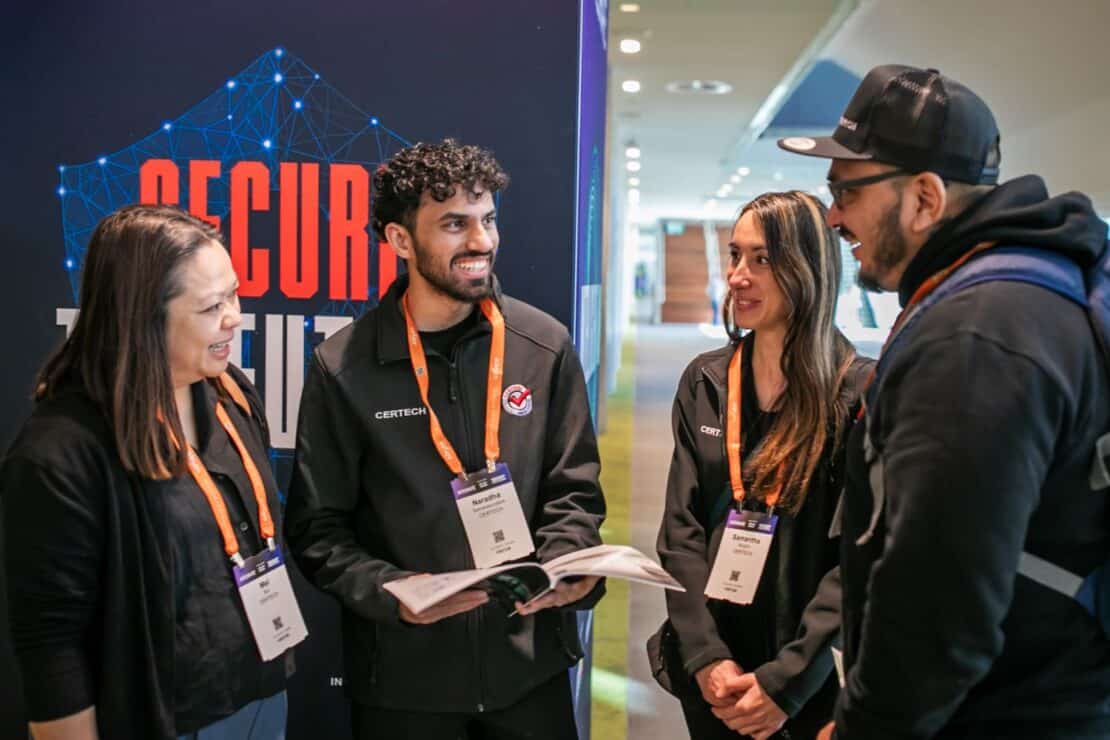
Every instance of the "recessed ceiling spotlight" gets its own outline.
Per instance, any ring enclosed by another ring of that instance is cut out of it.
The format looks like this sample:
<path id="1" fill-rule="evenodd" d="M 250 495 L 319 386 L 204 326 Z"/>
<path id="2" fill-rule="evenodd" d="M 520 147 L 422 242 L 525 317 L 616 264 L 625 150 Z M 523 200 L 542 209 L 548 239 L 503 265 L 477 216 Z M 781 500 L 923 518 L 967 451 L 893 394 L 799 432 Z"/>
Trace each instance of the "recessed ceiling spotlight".
<path id="1" fill-rule="evenodd" d="M 681 94 L 720 95 L 726 94 L 732 91 L 732 86 L 728 83 L 718 80 L 689 80 L 685 81 L 674 81 L 665 85 L 665 90 L 670 93 Z"/>
<path id="2" fill-rule="evenodd" d="M 619 7 L 621 12 L 630 13 L 636 13 L 640 11 L 640 5 L 637 3 L 621 3 Z"/>
<path id="3" fill-rule="evenodd" d="M 640 184 L 640 179 L 637 177 L 628 177 L 627 184 L 632 187 L 638 187 Z"/>
<path id="4" fill-rule="evenodd" d="M 741 176 L 737 174 L 735 174 L 730 177 L 730 182 L 734 184 L 738 184 L 741 180 Z"/>
<path id="5" fill-rule="evenodd" d="M 627 93 L 638 93 L 641 88 L 640 82 L 636 80 L 624 80 L 621 86 L 623 91 Z"/>
<path id="6" fill-rule="evenodd" d="M 741 177 L 745 177 L 751 174 L 751 169 L 746 166 L 742 166 L 738 168 L 737 172 Z"/>
<path id="7" fill-rule="evenodd" d="M 828 195 L 830 191 L 827 185 L 822 185 L 817 188 L 817 193 L 823 196 Z"/>
<path id="8" fill-rule="evenodd" d="M 634 204 L 638 204 L 640 201 L 640 191 L 637 189 L 630 189 L 627 195 L 629 203 Z"/>
<path id="9" fill-rule="evenodd" d="M 641 43 L 639 40 L 631 38 L 621 39 L 619 46 L 621 52 L 627 54 L 635 54 L 641 52 Z"/>
<path id="10" fill-rule="evenodd" d="M 715 210 L 718 204 L 717 200 L 711 198 L 706 201 L 705 206 L 705 211 L 711 211 Z"/>
<path id="11" fill-rule="evenodd" d="M 775 171 L 773 174 L 773 179 L 778 182 L 784 180 L 784 174 L 780 171 Z"/>
<path id="12" fill-rule="evenodd" d="M 631 160 L 626 163 L 626 169 L 630 172 L 636 172 L 640 171 L 641 167 L 640 161 Z"/>
<path id="13" fill-rule="evenodd" d="M 640 148 L 634 145 L 630 145 L 626 147 L 625 152 L 626 158 L 631 159 L 639 159 L 641 155 L 641 152 Z"/>

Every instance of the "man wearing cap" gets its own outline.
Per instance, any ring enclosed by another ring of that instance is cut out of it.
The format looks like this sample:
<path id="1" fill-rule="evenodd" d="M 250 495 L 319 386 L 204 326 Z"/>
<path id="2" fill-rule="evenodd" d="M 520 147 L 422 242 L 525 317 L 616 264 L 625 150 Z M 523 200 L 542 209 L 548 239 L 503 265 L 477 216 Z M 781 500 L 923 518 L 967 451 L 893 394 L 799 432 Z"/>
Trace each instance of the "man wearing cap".
<path id="1" fill-rule="evenodd" d="M 998 185 L 999 133 L 989 107 L 968 88 L 936 71 L 893 65 L 874 68 L 861 83 L 832 137 L 783 139 L 779 146 L 799 154 L 829 158 L 830 222 L 851 244 L 864 288 L 897 292 L 904 309 L 882 354 L 866 398 L 866 415 L 850 434 L 842 526 L 843 636 L 846 682 L 835 712 L 835 738 L 1089 738 L 1110 736 L 1110 640 L 1079 602 L 1026 576 L 1018 565 L 1029 555 L 1087 574 L 1105 562 L 1110 551 L 1110 495 L 1092 491 L 1088 477 L 1096 440 L 1110 428 L 1110 387 L 1095 337 L 1082 308 L 1045 287 L 1021 281 L 988 280 L 944 295 L 944 280 L 997 247 L 1031 247 L 1087 269 L 1105 249 L 1107 229 L 1085 196 L 1074 192 L 1050 198 L 1040 177 L 1028 175 Z"/>
<path id="2" fill-rule="evenodd" d="M 376 171 L 373 183 L 373 228 L 409 266 L 372 311 L 319 345 L 311 360 L 301 401 L 296 457 L 286 516 L 288 540 L 306 577 L 342 603 L 345 678 L 356 739 L 455 740 L 459 738 L 570 740 L 577 738 L 567 669 L 581 658 L 575 610 L 592 608 L 605 588 L 595 577 L 559 585 L 554 591 L 522 607 L 509 596 L 492 602 L 483 591 L 466 590 L 418 613 L 410 612 L 385 587 L 393 582 L 435 573 L 490 567 L 513 560 L 546 561 L 597 543 L 605 506 L 598 481 L 599 460 L 582 371 L 567 330 L 551 316 L 501 293 L 493 272 L 499 242 L 494 197 L 509 178 L 488 151 L 447 141 L 404 148 Z"/>

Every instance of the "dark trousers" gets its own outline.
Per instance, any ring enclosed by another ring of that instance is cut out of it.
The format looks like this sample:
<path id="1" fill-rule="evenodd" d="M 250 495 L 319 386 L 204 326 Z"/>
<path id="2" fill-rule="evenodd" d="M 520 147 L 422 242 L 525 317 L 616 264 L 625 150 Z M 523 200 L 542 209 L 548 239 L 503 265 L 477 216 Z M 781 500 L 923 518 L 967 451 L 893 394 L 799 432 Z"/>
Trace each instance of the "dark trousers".
<path id="1" fill-rule="evenodd" d="M 561 672 L 552 679 L 541 685 L 507 708 L 487 712 L 449 713 L 401 711 L 352 703 L 352 727 L 355 740 L 524 740 L 578 740 L 569 677 L 566 672 Z"/>

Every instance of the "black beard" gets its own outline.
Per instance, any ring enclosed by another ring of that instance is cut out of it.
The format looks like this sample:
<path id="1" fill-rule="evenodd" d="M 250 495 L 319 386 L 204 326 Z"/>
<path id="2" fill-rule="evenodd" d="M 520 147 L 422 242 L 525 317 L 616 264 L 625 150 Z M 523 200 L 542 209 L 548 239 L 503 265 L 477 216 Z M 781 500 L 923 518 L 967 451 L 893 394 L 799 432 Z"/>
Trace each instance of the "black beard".
<path id="1" fill-rule="evenodd" d="M 496 253 L 483 253 L 469 252 L 453 257 L 449 263 L 446 271 L 439 270 L 434 262 L 428 258 L 427 254 L 414 238 L 413 243 L 414 264 L 413 268 L 418 271 L 428 284 L 439 293 L 461 302 L 474 303 L 491 296 L 493 292 L 492 269 Z M 486 257 L 490 258 L 490 273 L 486 277 L 471 279 L 453 280 L 450 273 L 451 265 L 455 260 L 471 257 Z"/>
<path id="2" fill-rule="evenodd" d="M 875 244 L 875 253 L 873 259 L 875 267 L 874 272 L 865 272 L 861 264 L 856 283 L 865 290 L 877 293 L 886 290 L 879 284 L 880 276 L 895 268 L 904 260 L 909 248 L 899 223 L 899 215 L 902 203 L 901 195 L 899 200 L 884 213 L 879 222 Z"/>

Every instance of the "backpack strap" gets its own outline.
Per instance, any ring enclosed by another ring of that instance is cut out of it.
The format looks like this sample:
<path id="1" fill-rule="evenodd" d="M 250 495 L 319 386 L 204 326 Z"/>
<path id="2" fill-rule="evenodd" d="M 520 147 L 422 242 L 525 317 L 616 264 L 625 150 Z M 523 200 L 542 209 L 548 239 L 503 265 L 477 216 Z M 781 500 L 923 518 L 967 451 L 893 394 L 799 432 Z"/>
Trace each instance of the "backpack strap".
<path id="1" fill-rule="evenodd" d="M 1108 380 L 1110 383 L 1110 241 L 1108 241 L 1096 265 L 1088 274 L 1088 292 L 1089 306 L 1088 315 L 1101 353 L 1103 357 Z M 1096 450 L 1089 477 L 1092 490 L 1099 490 L 1110 487 L 1110 467 L 1107 462 L 1110 458 L 1110 431 L 1097 441 Z"/>
<path id="2" fill-rule="evenodd" d="M 990 250 L 951 278 L 952 286 L 944 286 L 947 295 L 973 285 L 996 280 L 1018 281 L 1040 286 L 1073 302 L 1085 310 L 1104 361 L 1110 364 L 1105 335 L 1110 326 L 1110 253 L 1104 250 L 1096 268 L 1087 275 L 1072 261 L 1058 254 L 1042 250 L 1019 247 L 1002 247 Z M 1108 614 L 1107 592 L 1104 587 L 1105 567 L 1099 567 L 1085 578 L 1035 555 L 1023 550 L 1019 558 L 1018 573 L 1037 583 L 1077 602 L 1104 625 Z M 1097 441 L 1090 477 L 1092 491 L 1110 487 L 1110 473 L 1105 460 L 1110 457 L 1110 432 Z"/>
<path id="3" fill-rule="evenodd" d="M 963 265 L 912 309 L 910 314 L 883 348 L 875 368 L 875 378 L 866 388 L 866 403 L 869 408 L 875 408 L 881 377 L 905 336 L 910 333 L 913 326 L 933 306 L 944 299 L 967 288 L 983 283 L 995 281 L 1023 282 L 1036 285 L 1056 293 L 1086 309 L 1088 308 L 1087 290 L 1083 273 L 1077 264 L 1062 255 L 1035 248 L 1011 246 L 998 246 L 984 251 Z"/>

